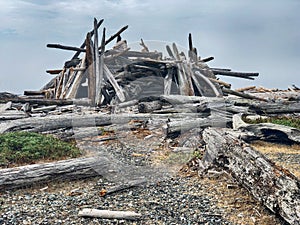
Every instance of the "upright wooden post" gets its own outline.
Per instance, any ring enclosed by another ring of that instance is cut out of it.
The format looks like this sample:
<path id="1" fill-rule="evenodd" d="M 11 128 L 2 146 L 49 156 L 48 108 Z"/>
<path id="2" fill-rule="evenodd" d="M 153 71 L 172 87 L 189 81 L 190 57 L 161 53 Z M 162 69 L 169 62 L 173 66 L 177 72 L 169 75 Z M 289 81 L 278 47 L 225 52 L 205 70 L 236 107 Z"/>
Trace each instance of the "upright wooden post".
<path id="1" fill-rule="evenodd" d="M 96 85 L 95 101 L 96 105 L 100 105 L 101 101 L 101 91 L 103 75 L 103 69 L 101 74 L 100 69 L 100 64 L 98 46 L 98 35 L 97 20 L 98 19 L 94 18 L 94 48 L 95 62 L 94 67 L 95 69 Z"/>
<path id="2" fill-rule="evenodd" d="M 91 99 L 91 104 L 94 105 L 95 105 L 96 87 L 96 78 L 94 62 L 95 61 L 94 52 L 94 47 L 91 39 L 91 35 L 90 31 L 87 35 L 86 40 L 86 68 L 88 80 L 88 98 Z"/>

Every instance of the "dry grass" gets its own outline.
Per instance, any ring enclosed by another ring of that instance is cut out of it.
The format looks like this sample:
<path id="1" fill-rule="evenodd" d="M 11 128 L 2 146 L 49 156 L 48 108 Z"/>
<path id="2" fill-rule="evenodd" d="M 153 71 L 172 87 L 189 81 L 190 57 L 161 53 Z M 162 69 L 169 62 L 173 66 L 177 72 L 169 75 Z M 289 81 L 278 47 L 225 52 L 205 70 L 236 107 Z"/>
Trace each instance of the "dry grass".
<path id="1" fill-rule="evenodd" d="M 277 144 L 266 142 L 261 141 L 257 141 L 251 144 L 251 145 L 266 156 L 273 161 L 278 165 L 288 170 L 300 179 L 300 145 L 294 145 L 290 146 L 281 144 Z"/>

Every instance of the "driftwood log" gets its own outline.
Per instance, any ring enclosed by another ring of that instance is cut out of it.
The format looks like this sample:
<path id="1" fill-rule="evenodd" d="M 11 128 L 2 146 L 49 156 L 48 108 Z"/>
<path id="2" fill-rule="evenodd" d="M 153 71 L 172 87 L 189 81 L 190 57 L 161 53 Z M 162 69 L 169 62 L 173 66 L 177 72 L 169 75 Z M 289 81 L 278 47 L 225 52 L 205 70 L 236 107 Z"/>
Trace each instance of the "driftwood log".
<path id="1" fill-rule="evenodd" d="M 245 123 L 242 119 L 242 118 L 241 114 L 236 114 L 234 115 L 233 116 L 233 128 L 236 130 L 242 131 L 240 137 L 247 142 L 255 140 L 263 140 L 276 142 L 289 143 L 291 144 L 296 143 L 300 144 L 300 130 L 287 126 L 276 124 L 269 123 L 249 124 Z"/>
<path id="2" fill-rule="evenodd" d="M 3 169 L 0 170 L 0 190 L 17 188 L 31 185 L 37 183 L 48 182 L 52 180 L 68 180 L 91 177 L 101 175 L 99 172 L 107 173 L 107 169 L 111 163 L 109 159 L 105 157 L 99 157 L 95 156 L 93 157 L 85 158 L 81 158 L 66 160 L 59 161 L 51 163 L 37 164 L 28 165 L 19 167 Z"/>
<path id="3" fill-rule="evenodd" d="M 229 134 L 233 131 L 226 129 L 217 128 L 219 129 L 209 128 L 204 130 L 203 134 L 203 138 L 206 144 L 206 152 L 202 162 L 203 169 L 206 169 L 214 165 L 222 168 L 226 170 L 244 187 L 257 199 L 275 214 L 279 214 L 282 218 L 291 224 L 295 225 L 300 224 L 300 181 L 292 174 L 288 171 L 275 164 L 259 152 L 245 143 L 244 141 L 237 139 L 235 135 Z"/>
<path id="4" fill-rule="evenodd" d="M 130 211 L 120 211 L 102 210 L 87 208 L 85 208 L 80 211 L 79 210 L 78 216 L 83 217 L 94 217 L 106 219 L 118 219 L 135 220 L 140 219 L 142 215 L 138 213 Z"/>

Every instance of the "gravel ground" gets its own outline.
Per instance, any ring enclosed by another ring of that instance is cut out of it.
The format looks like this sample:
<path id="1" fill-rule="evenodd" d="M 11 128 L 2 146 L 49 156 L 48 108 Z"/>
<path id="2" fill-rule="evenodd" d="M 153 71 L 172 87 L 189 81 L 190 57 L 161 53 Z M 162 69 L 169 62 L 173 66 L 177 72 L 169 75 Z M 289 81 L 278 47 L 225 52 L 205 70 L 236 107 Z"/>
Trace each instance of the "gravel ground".
<path id="1" fill-rule="evenodd" d="M 201 178 L 197 176 L 195 163 L 190 162 L 188 166 L 184 166 L 191 156 L 190 152 L 184 153 L 180 150 L 193 150 L 201 147 L 199 135 L 197 131 L 186 133 L 176 139 L 170 140 L 165 139 L 161 128 L 155 129 L 132 129 L 104 134 L 105 137 L 119 135 L 117 140 L 103 141 L 103 136 L 98 136 L 76 142 L 79 146 L 84 147 L 88 155 L 96 153 L 110 156 L 115 167 L 120 171 L 113 180 L 109 172 L 107 178 L 99 177 L 82 180 L 61 182 L 55 181 L 29 188 L 7 191 L 0 191 L 0 224 L 106 224 L 242 224 L 272 224 L 277 225 L 285 223 L 266 210 L 256 201 L 227 174 L 221 171 L 212 171 Z M 94 218 L 83 218 L 78 216 L 78 212 L 84 208 L 90 208 L 112 210 L 129 210 L 142 214 L 142 218 L 136 221 L 120 220 L 113 220 Z M 111 190 L 122 182 L 141 179 L 141 175 L 144 175 L 144 184 L 102 196 L 104 190 Z"/>
<path id="2" fill-rule="evenodd" d="M 222 211 L 211 202 L 211 198 L 204 192 L 196 178 L 187 178 L 175 177 L 155 184 L 137 187 L 105 196 L 101 198 L 100 191 L 104 188 L 108 188 L 114 184 L 101 179 L 70 183 L 68 187 L 51 187 L 55 190 L 47 190 L 33 189 L 14 191 L 8 191 L 1 194 L 1 209 L 2 213 L 0 223 L 7 224 L 231 224 L 224 219 Z M 112 220 L 103 219 L 83 218 L 77 216 L 79 210 L 86 207 L 99 209 L 118 210 L 130 210 L 140 213 L 144 216 L 138 221 Z M 70 191 L 70 187 L 75 188 Z"/>

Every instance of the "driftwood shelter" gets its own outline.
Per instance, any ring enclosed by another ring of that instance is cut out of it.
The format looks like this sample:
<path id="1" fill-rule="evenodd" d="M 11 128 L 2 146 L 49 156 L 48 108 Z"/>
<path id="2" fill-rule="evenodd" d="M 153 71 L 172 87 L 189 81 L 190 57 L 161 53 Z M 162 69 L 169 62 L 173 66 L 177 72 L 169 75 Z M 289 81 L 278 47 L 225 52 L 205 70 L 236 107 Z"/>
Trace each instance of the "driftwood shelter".
<path id="1" fill-rule="evenodd" d="M 86 38 L 80 47 L 75 47 L 49 43 L 46 47 L 75 51 L 74 56 L 64 64 L 63 69 L 46 70 L 55 77 L 39 91 L 25 91 L 23 97 L 4 94 L 0 95 L 0 113 L 0 133 L 22 130 L 52 134 L 66 140 L 100 135 L 98 129 L 95 133 L 95 127 L 124 130 L 159 129 L 164 131 L 164 140 L 170 139 L 174 140 L 185 137 L 189 141 L 193 140 L 197 148 L 203 149 L 205 155 L 198 162 L 200 176 L 214 166 L 227 171 L 258 200 L 274 213 L 278 214 L 291 224 L 300 224 L 300 179 L 282 168 L 248 145 L 253 140 L 281 141 L 290 144 L 300 144 L 300 131 L 294 128 L 266 123 L 258 124 L 246 124 L 242 118 L 253 116 L 260 118 L 264 116 L 283 115 L 300 118 L 300 91 L 295 85 L 288 91 L 278 91 L 261 88 L 249 87 L 238 90 L 232 90 L 231 85 L 220 80 L 218 76 L 230 76 L 253 80 L 259 73 L 250 73 L 234 72 L 229 69 L 211 68 L 206 64 L 214 57 L 201 58 L 192 41 L 192 34 L 188 35 L 188 53 L 180 52 L 175 43 L 165 46 L 167 55 L 157 51 L 150 51 L 146 43 L 141 39 L 142 51 L 133 51 L 121 37 L 128 26 L 123 27 L 107 39 L 105 28 L 98 32 L 104 20 L 94 19 L 94 30 L 87 33 Z M 75 177 L 84 177 L 100 175 L 112 162 L 104 156 L 50 163 L 3 169 L 0 174 L 0 188 L 17 188 L 37 181 L 43 182 L 54 177 L 63 179 Z M 107 49 L 108 43 L 115 43 L 112 48 Z M 83 113 L 84 107 L 88 107 L 89 113 Z M 175 146 L 178 151 L 187 146 Z M 187 135 L 192 129 L 193 135 Z M 187 149 L 194 150 L 189 145 Z M 117 137 L 113 136 L 109 140 Z"/>
<path id="2" fill-rule="evenodd" d="M 109 38 L 106 38 L 106 29 L 103 27 L 102 37 L 98 37 L 98 30 L 104 20 L 97 21 L 95 18 L 94 25 L 94 29 L 86 35 L 86 39 L 80 47 L 65 46 L 58 44 L 48 44 L 47 47 L 76 51 L 72 59 L 66 62 L 63 69 L 53 70 L 48 70 L 47 72 L 57 76 L 52 81 L 45 86 L 42 91 L 48 99 L 71 99 L 75 98 L 86 97 L 90 100 L 92 105 L 101 105 L 110 104 L 113 99 L 116 102 L 125 102 L 133 99 L 145 97 L 153 95 L 166 95 L 175 94 L 191 96 L 197 96 L 216 97 L 221 96 L 229 91 L 230 85 L 217 79 L 217 75 L 240 77 L 247 79 L 253 79 L 259 73 L 249 73 L 233 72 L 229 69 L 211 68 L 205 63 L 213 59 L 214 57 L 202 58 L 198 55 L 197 50 L 193 45 L 192 40 L 192 35 L 189 34 L 188 39 L 189 47 L 187 56 L 184 52 L 179 52 L 178 48 L 175 43 L 165 46 L 168 55 L 164 57 L 162 52 L 154 51 L 150 51 L 142 39 L 140 43 L 142 51 L 132 51 L 126 40 L 122 40 L 121 35 L 129 26 L 123 27 Z M 113 41 L 117 43 L 111 49 L 107 49 L 107 45 Z"/>

